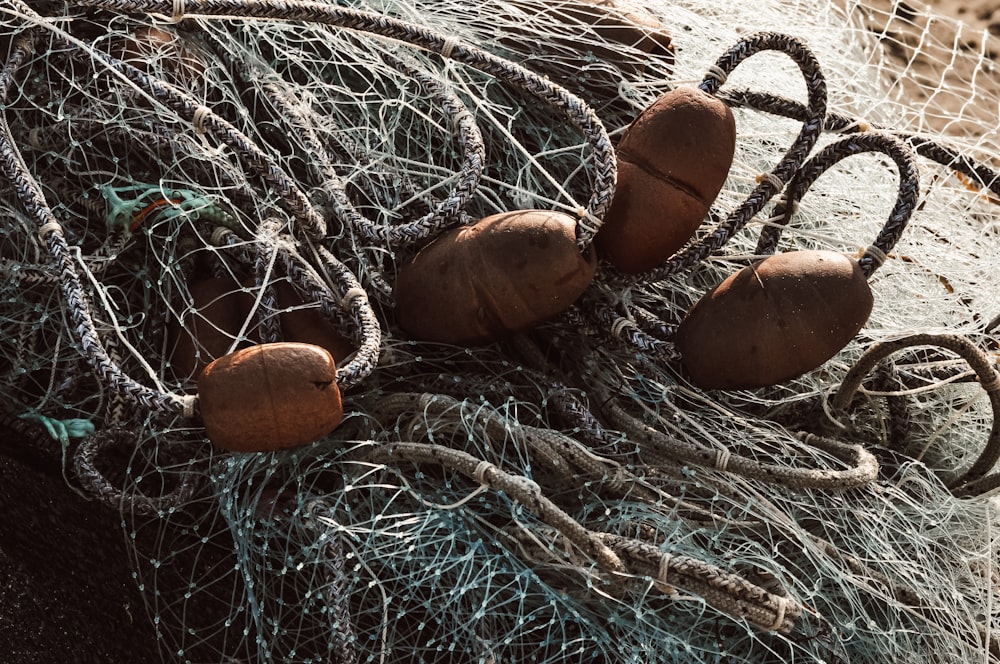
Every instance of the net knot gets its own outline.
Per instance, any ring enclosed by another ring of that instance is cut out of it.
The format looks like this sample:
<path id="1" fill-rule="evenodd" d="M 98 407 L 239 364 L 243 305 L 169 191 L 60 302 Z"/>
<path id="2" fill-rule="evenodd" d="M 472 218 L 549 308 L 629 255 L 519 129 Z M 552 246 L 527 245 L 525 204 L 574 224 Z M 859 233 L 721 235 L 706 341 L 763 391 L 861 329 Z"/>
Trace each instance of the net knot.
<path id="1" fill-rule="evenodd" d="M 182 395 L 178 397 L 182 407 L 182 416 L 186 419 L 193 419 L 195 416 L 197 403 L 198 403 L 198 394 L 193 394 L 191 395 Z"/>
<path id="2" fill-rule="evenodd" d="M 50 233 L 57 233 L 62 234 L 63 232 L 61 225 L 56 221 L 53 220 L 46 223 L 41 226 L 38 231 L 38 237 L 44 242 Z"/>
<path id="3" fill-rule="evenodd" d="M 776 191 L 780 191 L 784 186 L 784 181 L 772 172 L 759 173 L 755 178 L 755 181 L 760 184 L 766 182 L 770 184 Z"/>
<path id="4" fill-rule="evenodd" d="M 211 109 L 203 105 L 196 108 L 192 117 L 192 124 L 197 134 L 202 135 L 206 134 L 205 123 L 206 119 L 212 114 Z"/>
<path id="5" fill-rule="evenodd" d="M 446 36 L 443 41 L 441 46 L 440 55 L 445 58 L 451 58 L 455 48 L 460 45 L 459 39 L 453 36 Z"/>
<path id="6" fill-rule="evenodd" d="M 352 287 L 346 291 L 341 301 L 342 307 L 345 310 L 350 308 L 354 300 L 360 298 L 367 302 L 368 298 L 367 292 L 363 288 L 357 287 Z"/>
<path id="7" fill-rule="evenodd" d="M 185 0 L 173 0 L 172 12 L 171 17 L 171 21 L 176 23 L 181 21 L 183 19 L 186 12 Z"/>

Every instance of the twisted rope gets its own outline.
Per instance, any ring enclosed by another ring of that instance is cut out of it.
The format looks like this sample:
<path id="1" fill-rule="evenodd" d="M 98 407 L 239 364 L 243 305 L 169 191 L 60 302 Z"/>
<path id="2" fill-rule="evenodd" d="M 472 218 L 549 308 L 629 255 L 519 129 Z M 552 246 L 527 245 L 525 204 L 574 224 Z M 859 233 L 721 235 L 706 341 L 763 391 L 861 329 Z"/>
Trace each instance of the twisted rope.
<path id="1" fill-rule="evenodd" d="M 993 413 L 993 422 L 986 445 L 972 466 L 958 477 L 948 483 L 949 488 L 958 495 L 967 495 L 972 488 L 984 489 L 985 484 L 973 485 L 996 465 L 1000 457 L 1000 375 L 989 357 L 965 337 L 947 334 L 916 334 L 897 339 L 873 344 L 859 359 L 847 374 L 831 401 L 831 407 L 834 413 L 843 413 L 858 390 L 865 376 L 877 363 L 902 349 L 918 346 L 928 345 L 947 349 L 961 356 L 975 371 L 983 388 L 987 392 Z"/>
<path id="2" fill-rule="evenodd" d="M 761 32 L 749 36 L 738 42 L 719 58 L 699 87 L 708 94 L 716 94 L 722 82 L 719 72 L 728 74 L 751 56 L 766 51 L 778 51 L 786 53 L 798 66 L 805 79 L 808 99 L 801 130 L 781 160 L 770 172 L 763 174 L 758 184 L 741 205 L 703 239 L 684 248 L 652 271 L 631 277 L 628 281 L 646 283 L 660 280 L 694 266 L 725 245 L 728 240 L 747 224 L 798 170 L 818 140 L 823 127 L 827 104 L 826 82 L 817 59 L 805 43 L 792 36 L 770 32 Z"/>
<path id="3" fill-rule="evenodd" d="M 355 327 L 355 340 L 360 345 L 347 363 L 337 368 L 337 385 L 343 391 L 357 385 L 374 370 L 381 349 L 382 331 L 366 292 L 352 272 L 328 250 L 322 246 L 314 247 L 324 277 L 302 257 L 294 238 L 272 233 L 258 233 L 256 253 L 245 244 L 229 228 L 217 227 L 212 239 L 213 243 L 237 254 L 242 262 L 255 265 L 260 255 L 276 255 L 284 271 L 294 284 L 313 301 L 319 303 L 321 315 L 339 327 L 342 320 L 350 321 Z M 338 289 L 339 293 L 331 292 L 328 282 Z"/>
<path id="4" fill-rule="evenodd" d="M 904 143 L 888 133 L 865 132 L 840 140 L 825 147 L 811 158 L 795 176 L 784 198 L 774 207 L 773 218 L 786 219 L 787 207 L 796 205 L 819 176 L 843 159 L 854 155 L 872 152 L 880 152 L 889 156 L 896 164 L 899 180 L 897 199 L 887 220 L 872 246 L 864 254 L 858 262 L 866 277 L 870 277 L 899 239 L 918 203 L 919 195 L 919 177 L 914 152 Z M 765 227 L 758 242 L 756 254 L 770 254 L 775 252 L 784 224 L 779 222 Z"/>
<path id="5" fill-rule="evenodd" d="M 189 502 L 194 494 L 200 475 L 189 471 L 184 471 L 178 484 L 172 491 L 156 497 L 148 496 L 137 491 L 127 493 L 113 485 L 97 467 L 96 460 L 101 453 L 122 443 L 135 445 L 135 433 L 126 428 L 115 428 L 91 434 L 80 443 L 74 455 L 74 468 L 81 486 L 93 496 L 116 510 L 123 510 L 137 514 L 149 515 L 164 514 L 172 508 L 177 508 Z"/>
<path id="6" fill-rule="evenodd" d="M 798 438 L 805 443 L 821 449 L 852 466 L 845 470 L 834 470 L 803 468 L 792 468 L 775 464 L 767 464 L 730 453 L 720 458 L 720 450 L 702 447 L 676 440 L 630 415 L 608 394 L 602 401 L 605 411 L 615 425 L 640 444 L 640 454 L 648 464 L 667 466 L 690 463 L 796 489 L 829 489 L 840 490 L 862 486 L 876 479 L 878 472 L 878 463 L 874 456 L 859 445 L 845 444 L 833 439 L 806 433 L 798 434 Z"/>
<path id="7" fill-rule="evenodd" d="M 61 227 L 38 184 L 25 163 L 16 145 L 5 114 L 0 116 L 0 166 L 28 214 L 39 226 L 39 236 L 55 261 L 59 275 L 60 285 L 85 356 L 100 378 L 125 397 L 147 409 L 176 414 L 184 413 L 185 399 L 180 396 L 145 387 L 124 374 L 108 354 L 100 340 L 71 250 L 65 239 Z M 11 52 L 0 73 L 0 102 L 6 103 L 16 74 L 34 47 L 35 32 L 28 32 L 17 39 L 11 46 Z"/>
<path id="8" fill-rule="evenodd" d="M 296 219 L 302 232 L 309 238 L 317 240 L 327 236 L 326 222 L 314 208 L 306 196 L 276 161 L 264 152 L 237 128 L 183 91 L 129 64 L 94 50 L 94 55 L 111 68 L 146 90 L 153 98 L 167 106 L 181 118 L 192 123 L 197 132 L 213 136 L 229 147 L 244 160 L 246 164 L 272 188 Z"/>
<path id="9" fill-rule="evenodd" d="M 577 244 L 582 252 L 589 247 L 611 203 L 617 176 L 617 167 L 612 143 L 596 113 L 582 100 L 564 88 L 514 63 L 421 26 L 379 14 L 317 2 L 289 0 L 187 0 L 184 9 L 187 15 L 292 20 L 325 24 L 373 34 L 405 42 L 475 68 L 516 87 L 561 110 L 572 124 L 581 132 L 593 151 L 594 177 L 591 196 L 586 206 L 578 213 Z M 174 9 L 170 0 L 73 0 L 75 5 L 125 13 L 150 13 L 171 14 Z"/>
<path id="10" fill-rule="evenodd" d="M 368 241 L 384 246 L 396 247 L 422 243 L 459 222 L 461 214 L 478 187 L 485 167 L 486 153 L 483 137 L 470 111 L 457 95 L 440 81 L 399 58 L 383 53 L 383 59 L 400 71 L 417 81 L 441 107 L 455 128 L 462 157 L 462 165 L 455 184 L 444 198 L 428 213 L 416 220 L 391 227 L 376 224 L 360 214 L 349 200 L 343 181 L 331 166 L 326 148 L 301 110 L 288 98 L 288 94 L 273 83 L 265 84 L 264 89 L 272 103 L 294 124 L 314 158 L 309 163 L 317 165 L 334 214 L 346 225 L 359 233 Z"/>
<path id="11" fill-rule="evenodd" d="M 1000 196 L 1000 172 L 928 136 L 894 129 L 888 126 L 837 113 L 828 113 L 823 127 L 825 131 L 844 133 L 857 133 L 872 130 L 889 133 L 910 145 L 917 154 L 956 171 Z M 728 103 L 734 106 L 745 106 L 800 121 L 805 121 L 807 108 L 799 102 L 775 95 L 745 90 L 736 90 L 719 94 Z"/>

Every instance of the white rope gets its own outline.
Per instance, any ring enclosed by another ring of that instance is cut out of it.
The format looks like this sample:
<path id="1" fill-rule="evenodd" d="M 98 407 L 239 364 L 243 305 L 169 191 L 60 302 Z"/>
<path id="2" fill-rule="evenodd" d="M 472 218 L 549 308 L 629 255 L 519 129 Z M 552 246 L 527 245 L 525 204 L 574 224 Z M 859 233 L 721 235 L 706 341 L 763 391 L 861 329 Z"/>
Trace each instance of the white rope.
<path id="1" fill-rule="evenodd" d="M 176 23 L 181 21 L 186 13 L 185 0 L 173 0 L 173 7 L 171 17 L 171 21 Z"/>

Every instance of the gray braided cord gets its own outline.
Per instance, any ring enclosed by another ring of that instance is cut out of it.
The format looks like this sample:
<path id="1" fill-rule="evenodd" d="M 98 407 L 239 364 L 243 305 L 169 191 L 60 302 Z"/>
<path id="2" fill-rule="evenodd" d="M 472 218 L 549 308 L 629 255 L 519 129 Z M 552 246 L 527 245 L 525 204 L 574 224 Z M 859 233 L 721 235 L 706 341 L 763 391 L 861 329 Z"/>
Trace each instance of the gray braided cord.
<path id="1" fill-rule="evenodd" d="M 736 233 L 745 226 L 786 183 L 799 168 L 817 142 L 823 127 L 827 104 L 826 82 L 817 59 L 805 43 L 792 36 L 771 32 L 751 34 L 739 42 L 718 59 L 699 87 L 708 94 L 716 94 L 725 77 L 752 55 L 771 50 L 784 52 L 798 65 L 805 79 L 808 99 L 806 115 L 801 130 L 779 163 L 765 176 L 737 209 L 702 240 L 685 247 L 658 267 L 648 272 L 628 278 L 627 283 L 658 281 L 694 266 L 722 247 Z"/>
<path id="2" fill-rule="evenodd" d="M 585 102 L 562 87 L 514 63 L 426 28 L 383 15 L 319 2 L 288 0 L 187 0 L 183 4 L 184 11 L 190 15 L 292 20 L 320 23 L 374 34 L 408 43 L 480 70 L 512 85 L 563 111 L 567 117 L 581 132 L 594 152 L 594 182 L 590 199 L 584 209 L 578 210 L 577 243 L 582 251 L 589 247 L 600 226 L 613 198 L 617 175 L 617 168 L 614 150 L 606 130 L 594 111 Z M 74 0 L 73 5 L 97 8 L 124 13 L 146 12 L 173 15 L 178 5 L 172 0 Z"/>
<path id="3" fill-rule="evenodd" d="M 311 239 L 322 239 L 327 233 L 326 222 L 313 207 L 304 193 L 275 161 L 230 123 L 200 103 L 187 93 L 129 64 L 95 50 L 94 55 L 101 59 L 108 67 L 125 76 L 144 89 L 154 98 L 178 114 L 180 118 L 193 124 L 196 131 L 210 134 L 234 150 L 276 193 L 296 219 L 302 231 Z"/>
<path id="4" fill-rule="evenodd" d="M 769 592 L 742 577 L 691 557 L 671 554 L 648 542 L 608 533 L 600 533 L 602 540 L 618 554 L 633 571 L 653 578 L 661 587 L 672 586 L 696 593 L 717 609 L 737 619 L 745 619 L 760 629 L 790 633 L 794 630 L 795 620 L 802 612 L 802 607 L 786 597 Z"/>
<path id="5" fill-rule="evenodd" d="M 642 456 L 649 462 L 666 465 L 690 463 L 796 489 L 846 489 L 862 486 L 876 479 L 878 472 L 878 463 L 874 456 L 859 445 L 851 445 L 827 438 L 805 434 L 800 437 L 804 442 L 820 448 L 852 466 L 844 471 L 806 468 L 790 468 L 782 465 L 762 463 L 752 459 L 679 441 L 633 417 L 610 395 L 603 402 L 606 412 L 615 425 L 640 444 Z"/>
<path id="6" fill-rule="evenodd" d="M 628 311 L 624 316 L 605 301 L 589 296 L 585 303 L 577 308 L 588 318 L 593 321 L 595 330 L 600 330 L 602 335 L 610 336 L 636 348 L 646 354 L 659 357 L 668 361 L 680 359 L 680 355 L 673 343 L 657 337 L 647 331 L 649 321 L 644 319 L 641 325 Z"/>
<path id="7" fill-rule="evenodd" d="M 963 174 L 988 189 L 994 194 L 1000 196 L 1000 173 L 987 165 L 968 156 L 925 135 L 896 130 L 884 125 L 837 113 L 829 112 L 824 123 L 824 130 L 843 133 L 855 133 L 871 129 L 889 133 L 911 145 L 917 154 Z M 746 90 L 735 90 L 719 95 L 728 103 L 734 106 L 746 106 L 801 121 L 805 119 L 807 110 L 801 103 L 780 96 Z"/>
<path id="8" fill-rule="evenodd" d="M 801 614 L 801 607 L 783 597 L 772 594 L 742 578 L 704 562 L 685 556 L 671 556 L 655 547 L 640 541 L 585 528 L 563 512 L 539 493 L 537 485 L 526 478 L 505 474 L 490 463 L 481 461 L 466 453 L 439 446 L 414 443 L 392 443 L 373 449 L 365 460 L 382 463 L 404 460 L 418 463 L 435 462 L 478 479 L 488 486 L 503 491 L 538 515 L 556 531 L 550 535 L 559 549 L 565 549 L 565 540 L 575 544 L 607 570 L 614 573 L 643 574 L 652 577 L 664 585 L 669 584 L 697 593 L 709 604 L 737 619 L 744 619 L 761 628 L 789 633 L 794 629 L 794 619 Z"/>
<path id="9" fill-rule="evenodd" d="M 526 477 L 509 474 L 492 463 L 465 452 L 438 445 L 407 442 L 381 444 L 365 451 L 365 460 L 374 463 L 397 463 L 401 461 L 415 463 L 434 463 L 458 472 L 484 485 L 505 493 L 565 536 L 607 571 L 622 572 L 625 568 L 618 556 L 602 542 L 598 535 L 587 529 L 543 495 L 538 484 Z"/>
<path id="10" fill-rule="evenodd" d="M 325 247 L 319 246 L 317 250 L 325 272 L 330 275 L 333 281 L 341 290 L 341 307 L 347 311 L 358 327 L 361 344 L 349 362 L 337 369 L 337 381 L 342 390 L 355 386 L 371 374 L 377 364 L 381 347 L 382 331 L 367 294 L 351 271 Z"/>
<path id="11" fill-rule="evenodd" d="M 199 474 L 185 471 L 177 487 L 170 492 L 156 497 L 151 497 L 138 492 L 126 493 L 112 484 L 97 467 L 96 459 L 102 452 L 123 442 L 135 446 L 135 432 L 122 428 L 114 428 L 92 434 L 85 438 L 78 447 L 74 455 L 74 468 L 78 479 L 85 490 L 98 499 L 116 510 L 125 510 L 136 514 L 151 515 L 162 514 L 170 509 L 184 505 L 190 501 L 194 493 Z"/>
<path id="12" fill-rule="evenodd" d="M 472 114 L 462 100 L 438 79 L 398 58 L 384 54 L 383 59 L 400 71 L 414 79 L 439 103 L 442 109 L 450 119 L 458 136 L 458 142 L 463 154 L 463 162 L 455 185 L 444 199 L 438 202 L 432 210 L 419 219 L 387 229 L 380 227 L 374 229 L 373 240 L 394 247 L 421 243 L 436 236 L 441 232 L 461 222 L 463 210 L 479 186 L 486 163 L 486 149 L 482 134 Z"/>
<path id="13" fill-rule="evenodd" d="M 444 199 L 438 202 L 432 210 L 419 219 L 392 227 L 377 225 L 359 213 L 349 199 L 343 181 L 330 165 L 331 160 L 325 146 L 299 108 L 288 99 L 288 94 L 273 83 L 264 84 L 264 89 L 272 103 L 287 117 L 300 132 L 313 157 L 310 163 L 316 164 L 334 214 L 345 224 L 362 235 L 366 240 L 384 246 L 396 247 L 425 241 L 458 222 L 462 211 L 478 187 L 485 167 L 486 153 L 483 137 L 471 113 L 463 102 L 439 80 L 393 56 L 384 53 L 383 58 L 390 64 L 417 81 L 437 102 L 450 119 L 458 135 L 458 142 L 463 155 L 463 162 L 455 184 Z"/>
<path id="14" fill-rule="evenodd" d="M 341 532 L 337 529 L 339 525 L 335 519 L 333 509 L 321 499 L 314 499 L 304 503 L 304 523 L 321 536 L 325 561 L 324 570 L 327 581 L 323 589 L 330 607 L 329 613 L 331 621 L 330 627 L 334 637 L 331 664 L 354 664 L 357 660 L 357 637 L 352 624 L 348 587 L 348 580 Z"/>
<path id="15" fill-rule="evenodd" d="M 342 390 L 350 389 L 370 375 L 377 363 L 381 347 L 382 331 L 366 292 L 351 271 L 330 252 L 320 245 L 315 249 L 326 278 L 339 289 L 340 293 L 332 293 L 323 278 L 301 255 L 293 238 L 267 233 L 258 233 L 258 252 L 276 254 L 286 274 L 301 291 L 307 293 L 309 300 L 320 303 L 320 311 L 327 320 L 338 323 L 342 317 L 352 322 L 357 328 L 356 339 L 360 346 L 347 363 L 337 368 L 337 385 Z M 213 235 L 213 243 L 236 253 L 244 263 L 253 264 L 260 253 L 254 253 L 229 228 L 219 227 Z"/>
<path id="16" fill-rule="evenodd" d="M 61 228 L 46 200 L 39 185 L 31 174 L 16 146 L 5 114 L 0 114 L 0 165 L 29 216 L 39 224 L 41 239 L 56 262 L 61 288 L 85 356 L 100 378 L 105 381 L 117 392 L 148 409 L 177 414 L 191 411 L 191 399 L 145 387 L 124 374 L 110 357 L 100 341 L 80 277 Z M 33 49 L 33 34 L 27 34 L 12 44 L 11 54 L 0 73 L 0 102 L 5 102 L 17 71 Z"/>
<path id="17" fill-rule="evenodd" d="M 850 136 L 825 147 L 813 156 L 795 176 L 786 197 L 775 206 L 773 217 L 784 218 L 787 207 L 796 205 L 816 179 L 831 167 L 847 157 L 868 152 L 881 152 L 892 158 L 898 170 L 899 180 L 897 199 L 887 221 L 870 249 L 865 252 L 859 262 L 866 277 L 870 277 L 897 242 L 917 206 L 919 197 L 919 179 L 915 156 L 912 150 L 902 141 L 887 133 L 865 132 Z M 766 226 L 758 242 L 756 253 L 763 254 L 773 253 L 780 239 L 782 225 Z"/>
<path id="18" fill-rule="evenodd" d="M 848 372 L 833 398 L 831 404 L 834 413 L 843 413 L 860 387 L 865 376 L 883 359 L 902 349 L 918 346 L 934 346 L 947 349 L 961 356 L 976 373 L 983 388 L 987 392 L 993 413 L 993 422 L 987 442 L 980 455 L 970 468 L 947 485 L 955 493 L 962 494 L 968 485 L 980 479 L 995 466 L 1000 458 L 1000 376 L 991 359 L 973 343 L 964 337 L 948 334 L 917 334 L 873 344 Z"/>

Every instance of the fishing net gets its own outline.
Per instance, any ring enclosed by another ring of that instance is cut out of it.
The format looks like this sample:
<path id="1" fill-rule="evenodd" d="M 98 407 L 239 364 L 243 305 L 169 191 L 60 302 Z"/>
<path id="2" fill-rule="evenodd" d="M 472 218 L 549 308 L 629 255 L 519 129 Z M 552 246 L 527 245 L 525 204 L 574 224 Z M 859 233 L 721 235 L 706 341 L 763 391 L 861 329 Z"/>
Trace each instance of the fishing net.
<path id="1" fill-rule="evenodd" d="M 895 4 L 542 1 L 314 3 L 224 0 L 99 0 L 0 3 L 0 34 L 5 45 L 0 307 L 5 425 L 60 456 L 67 486 L 114 508 L 165 661 L 196 662 L 977 662 L 1000 661 L 995 476 L 1000 381 L 995 370 L 1000 258 L 996 140 L 1000 106 L 989 35 Z M 505 211 L 538 208 L 574 215 L 579 246 L 587 251 L 613 193 L 614 144 L 635 115 L 666 90 L 699 85 L 735 109 L 738 150 L 726 184 L 693 244 L 651 272 L 628 277 L 605 265 L 577 305 L 525 333 L 475 349 L 410 340 L 396 321 L 393 282 L 402 265 L 445 230 Z M 672 342 L 677 323 L 705 292 L 756 256 L 795 249 L 828 249 L 858 255 L 876 299 L 862 333 L 829 362 L 799 378 L 760 390 L 704 391 L 690 385 Z M 226 453 L 210 445 L 198 415 L 196 375 L 207 362 L 245 346 L 285 338 L 333 348 L 346 416 L 339 428 L 312 444 L 275 453 Z"/>

